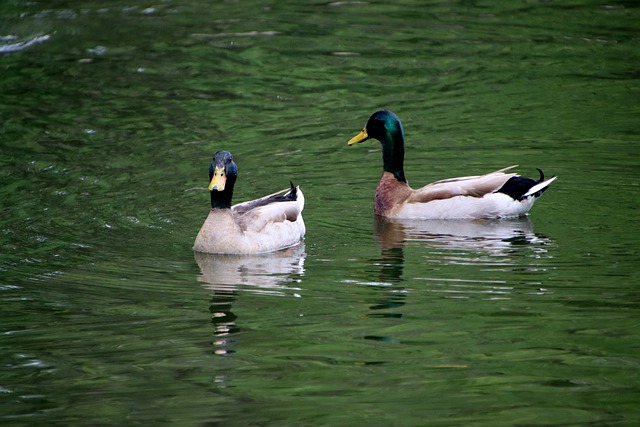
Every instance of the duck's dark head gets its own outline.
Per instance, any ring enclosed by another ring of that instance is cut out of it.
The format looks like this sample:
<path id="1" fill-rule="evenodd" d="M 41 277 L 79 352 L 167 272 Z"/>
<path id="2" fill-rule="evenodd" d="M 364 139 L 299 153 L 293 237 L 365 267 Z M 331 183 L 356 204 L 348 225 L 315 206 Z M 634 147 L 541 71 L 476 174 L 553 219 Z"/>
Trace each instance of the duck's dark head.
<path id="1" fill-rule="evenodd" d="M 404 133 L 402 125 L 399 119 L 393 112 L 386 110 L 380 110 L 371 115 L 364 129 L 359 133 L 348 141 L 349 146 L 371 139 L 375 139 L 381 142 L 383 149 L 383 163 L 384 171 L 391 172 L 400 181 L 406 182 L 403 171 L 404 149 Z"/>
<path id="2" fill-rule="evenodd" d="M 377 140 L 384 144 L 386 142 L 391 142 L 391 143 L 399 137 L 403 139 L 404 135 L 402 125 L 398 117 L 393 112 L 386 110 L 381 110 L 371 115 L 364 129 L 357 135 L 348 141 L 348 145 L 353 145 L 367 140 L 368 139 L 372 138 Z"/>
<path id="3" fill-rule="evenodd" d="M 237 166 L 233 160 L 232 154 L 227 151 L 219 151 L 214 154 L 213 160 L 209 168 L 209 175 L 210 183 L 208 187 L 211 193 L 211 204 L 212 208 L 230 208 L 233 192 L 234 185 L 237 178 L 238 172 Z"/>

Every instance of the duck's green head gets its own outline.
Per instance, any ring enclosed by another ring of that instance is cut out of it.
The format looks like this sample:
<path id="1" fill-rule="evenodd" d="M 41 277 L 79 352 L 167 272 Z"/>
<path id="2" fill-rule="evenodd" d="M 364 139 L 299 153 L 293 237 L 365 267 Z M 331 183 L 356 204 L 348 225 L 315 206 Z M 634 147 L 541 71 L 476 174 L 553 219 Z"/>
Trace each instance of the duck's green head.
<path id="1" fill-rule="evenodd" d="M 386 110 L 381 110 L 371 115 L 364 129 L 358 134 L 348 141 L 348 145 L 353 145 L 367 140 L 371 138 L 375 139 L 383 143 L 392 143 L 400 137 L 403 141 L 404 134 L 402 125 L 398 117 L 393 112 Z"/>
<path id="2" fill-rule="evenodd" d="M 210 182 L 208 188 L 211 192 L 211 203 L 213 208 L 223 208 L 230 207 L 234 184 L 237 178 L 238 172 L 237 166 L 233 160 L 232 154 L 227 151 L 217 151 L 209 168 L 209 178 Z"/>
<path id="3" fill-rule="evenodd" d="M 393 173 L 396 178 L 401 181 L 406 182 L 403 170 L 404 148 L 404 133 L 402 125 L 399 119 L 393 112 L 386 110 L 380 110 L 371 115 L 364 129 L 359 133 L 348 141 L 348 146 L 363 142 L 369 139 L 375 139 L 381 142 L 383 149 L 383 163 L 384 171 Z"/>

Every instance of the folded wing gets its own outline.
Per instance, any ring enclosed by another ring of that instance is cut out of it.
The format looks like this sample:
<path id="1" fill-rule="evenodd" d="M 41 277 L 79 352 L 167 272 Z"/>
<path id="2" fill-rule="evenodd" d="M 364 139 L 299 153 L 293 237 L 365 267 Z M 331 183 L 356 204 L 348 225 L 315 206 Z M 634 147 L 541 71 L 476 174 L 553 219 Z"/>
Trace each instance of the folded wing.
<path id="1" fill-rule="evenodd" d="M 262 230 L 270 224 L 283 222 L 286 221 L 295 222 L 301 214 L 304 207 L 304 197 L 299 188 L 292 185 L 291 189 L 277 192 L 262 198 L 238 204 L 232 207 L 232 211 L 236 217 L 239 225 L 243 231 L 253 231 L 257 232 Z"/>
<path id="2" fill-rule="evenodd" d="M 498 190 L 511 178 L 518 175 L 514 173 L 503 173 L 513 168 L 518 167 L 516 165 L 483 175 L 453 178 L 434 182 L 416 190 L 412 193 L 407 202 L 412 203 L 426 203 L 435 200 L 442 200 L 452 198 L 457 196 L 482 197 Z"/>

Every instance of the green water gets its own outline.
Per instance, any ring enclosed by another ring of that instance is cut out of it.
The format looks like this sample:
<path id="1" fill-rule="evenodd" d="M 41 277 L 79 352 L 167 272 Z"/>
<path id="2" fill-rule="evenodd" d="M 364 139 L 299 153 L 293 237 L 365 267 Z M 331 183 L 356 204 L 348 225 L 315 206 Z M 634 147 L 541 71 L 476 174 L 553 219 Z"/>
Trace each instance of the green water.
<path id="1" fill-rule="evenodd" d="M 634 426 L 640 424 L 640 344 L 638 210 L 640 91 L 640 10 L 634 2 L 416 2 L 147 2 L 134 1 L 4 1 L 0 7 L 0 245 L 0 421 L 3 426 L 253 426 Z M 374 220 L 371 199 L 382 168 L 379 144 L 371 142 L 348 148 L 346 143 L 378 108 L 392 109 L 403 121 L 407 138 L 406 175 L 414 187 L 442 178 L 486 172 L 517 163 L 522 174 L 536 176 L 536 167 L 559 177 L 524 220 L 471 223 L 392 223 Z M 190 246 L 208 211 L 207 170 L 213 152 L 231 150 L 240 170 L 234 200 L 243 201 L 286 188 L 290 178 L 305 191 L 307 236 L 303 247 L 260 257 L 195 257 Z"/>

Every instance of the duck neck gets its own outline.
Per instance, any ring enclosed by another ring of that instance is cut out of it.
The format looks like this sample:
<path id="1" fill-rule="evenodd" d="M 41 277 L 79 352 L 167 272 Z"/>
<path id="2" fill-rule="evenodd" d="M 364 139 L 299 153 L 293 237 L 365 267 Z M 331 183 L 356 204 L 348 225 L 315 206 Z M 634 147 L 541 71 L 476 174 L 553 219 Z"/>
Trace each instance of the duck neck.
<path id="1" fill-rule="evenodd" d="M 406 182 L 403 169 L 404 159 L 404 139 L 402 131 L 396 132 L 387 135 L 384 141 L 382 141 L 383 155 L 383 170 L 392 173 L 397 180 L 402 182 Z"/>
<path id="2" fill-rule="evenodd" d="M 233 187 L 234 183 L 232 180 L 228 180 L 225 187 L 224 191 L 215 191 L 217 190 L 210 191 L 211 197 L 211 205 L 212 209 L 227 209 L 231 208 L 231 204 L 233 192 Z"/>
<path id="3" fill-rule="evenodd" d="M 228 192 L 226 191 L 219 192 L 214 190 L 215 191 L 211 191 L 211 205 L 212 209 L 229 209 L 231 206 L 231 198 L 229 194 L 224 194 Z"/>

